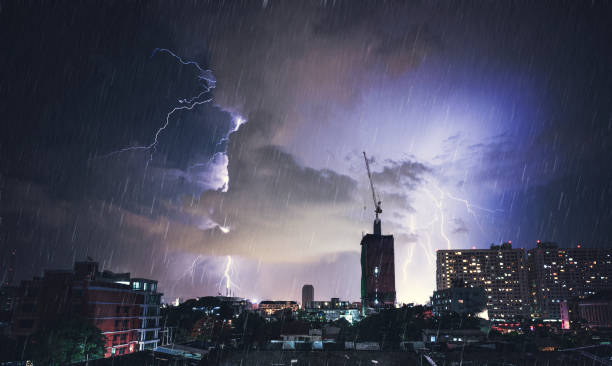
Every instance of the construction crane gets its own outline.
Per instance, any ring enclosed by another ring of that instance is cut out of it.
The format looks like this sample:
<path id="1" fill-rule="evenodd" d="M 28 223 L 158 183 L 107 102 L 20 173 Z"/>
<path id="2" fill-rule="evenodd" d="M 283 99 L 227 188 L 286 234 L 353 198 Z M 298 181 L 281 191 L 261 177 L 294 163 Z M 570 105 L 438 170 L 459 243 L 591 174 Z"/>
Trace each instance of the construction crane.
<path id="1" fill-rule="evenodd" d="M 379 221 L 379 217 L 378 217 L 382 212 L 381 205 L 381 201 L 377 199 L 377 198 L 374 186 L 368 160 L 366 154 L 365 150 L 363 153 L 368 176 L 371 188 L 372 196 L 375 208 L 376 219 L 377 223 Z"/>

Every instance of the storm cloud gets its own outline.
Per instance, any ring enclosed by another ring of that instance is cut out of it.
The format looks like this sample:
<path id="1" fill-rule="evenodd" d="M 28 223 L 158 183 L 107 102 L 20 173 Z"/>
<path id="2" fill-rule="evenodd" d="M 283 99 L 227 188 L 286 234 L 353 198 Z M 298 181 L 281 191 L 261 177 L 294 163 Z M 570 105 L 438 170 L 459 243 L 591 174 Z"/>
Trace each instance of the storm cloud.
<path id="1" fill-rule="evenodd" d="M 357 301 L 360 234 L 371 230 L 373 211 L 362 151 L 372 156 L 373 179 L 383 203 L 383 232 L 395 234 L 398 295 L 401 301 L 425 301 L 433 288 L 433 257 L 437 248 L 482 246 L 508 239 L 527 248 L 537 239 L 589 246 L 609 245 L 612 189 L 610 185 L 611 95 L 609 4 L 594 2 L 588 4 L 562 3 L 553 10 L 544 4 L 375 1 L 268 1 L 187 3 L 143 2 L 72 3 L 2 2 L 0 8 L 0 45 L 7 56 L 1 59 L 0 102 L 0 258 L 4 264 L 9 249 L 18 248 L 18 280 L 33 276 L 48 268 L 69 267 L 73 261 L 91 255 L 109 269 L 157 279 L 168 297 L 212 295 L 218 291 L 227 254 L 234 258 L 234 280 L 238 294 L 252 297 L 297 298 L 303 282 L 316 283 L 317 299 L 337 295 Z M 217 87 L 205 96 L 212 101 L 172 115 L 154 150 L 115 152 L 124 148 L 151 144 L 169 111 L 201 91 L 197 69 L 166 54 L 151 54 L 161 46 L 212 71 Z"/>

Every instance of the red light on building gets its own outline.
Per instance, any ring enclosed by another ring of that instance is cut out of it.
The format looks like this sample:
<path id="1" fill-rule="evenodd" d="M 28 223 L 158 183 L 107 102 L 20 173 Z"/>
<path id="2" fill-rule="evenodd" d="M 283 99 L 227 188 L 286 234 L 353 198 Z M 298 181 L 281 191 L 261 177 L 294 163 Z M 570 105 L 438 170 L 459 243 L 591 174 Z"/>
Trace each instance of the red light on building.
<path id="1" fill-rule="evenodd" d="M 539 240 L 535 241 L 539 244 L 541 241 Z"/>
<path id="2" fill-rule="evenodd" d="M 581 248 L 581 245 L 579 244 L 578 243 L 577 248 Z"/>
<path id="3" fill-rule="evenodd" d="M 512 244 L 512 241 L 510 240 L 507 242 L 510 244 Z"/>

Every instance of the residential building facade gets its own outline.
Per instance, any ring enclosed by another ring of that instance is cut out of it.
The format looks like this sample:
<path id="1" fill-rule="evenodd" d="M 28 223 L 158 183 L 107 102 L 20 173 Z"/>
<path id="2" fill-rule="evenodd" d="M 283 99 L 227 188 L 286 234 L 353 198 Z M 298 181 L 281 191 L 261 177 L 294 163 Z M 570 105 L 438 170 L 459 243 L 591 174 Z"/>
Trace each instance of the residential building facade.
<path id="1" fill-rule="evenodd" d="M 161 298 L 162 294 L 157 292 L 157 281 L 143 278 L 132 278 L 130 282 L 133 291 L 143 296 L 143 301 L 139 304 L 140 308 L 139 326 L 136 328 L 138 333 L 138 342 L 139 350 L 152 350 L 160 344 L 160 324 Z"/>
<path id="2" fill-rule="evenodd" d="M 531 314 L 533 318 L 541 319 L 548 322 L 558 322 L 562 320 L 561 308 L 560 304 L 574 299 L 580 300 L 604 291 L 612 291 L 612 285 L 609 277 L 612 272 L 612 248 L 584 248 L 579 245 L 573 248 L 559 248 L 556 243 L 538 241 L 536 248 L 527 251 L 529 274 L 529 279 L 531 299 Z"/>
<path id="3" fill-rule="evenodd" d="M 12 337 L 23 340 L 65 316 L 79 316 L 90 321 L 101 331 L 105 338 L 105 357 L 127 354 L 144 349 L 152 349 L 158 345 L 160 293 L 157 293 L 157 282 L 152 280 L 138 279 L 131 279 L 129 273 L 116 273 L 98 270 L 98 263 L 93 261 L 75 262 L 74 270 L 46 270 L 43 277 L 22 282 L 19 288 L 12 320 L 13 325 L 11 333 Z"/>
<path id="4" fill-rule="evenodd" d="M 486 297 L 486 305 L 489 319 L 494 322 L 507 322 L 527 318 L 529 314 L 529 304 L 528 281 L 523 249 L 513 249 L 512 244 L 508 242 L 501 245 L 491 245 L 490 249 L 437 250 L 437 261 L 436 282 L 438 291 L 450 289 L 454 281 L 463 281 L 466 287 L 480 287 L 484 289 Z"/>

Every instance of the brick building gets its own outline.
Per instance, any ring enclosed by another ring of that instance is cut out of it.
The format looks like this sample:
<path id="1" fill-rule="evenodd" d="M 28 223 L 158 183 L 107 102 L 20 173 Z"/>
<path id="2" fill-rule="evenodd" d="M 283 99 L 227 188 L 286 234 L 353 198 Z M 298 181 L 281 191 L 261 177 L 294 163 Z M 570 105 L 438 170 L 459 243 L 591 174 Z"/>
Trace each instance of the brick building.
<path id="1" fill-rule="evenodd" d="M 156 347 L 159 341 L 159 307 L 161 296 L 157 291 L 157 281 L 142 279 L 131 279 L 129 273 L 115 273 L 108 271 L 99 272 L 97 263 L 93 261 L 75 262 L 74 270 L 47 270 L 42 278 L 36 277 L 32 280 L 24 281 L 20 285 L 13 314 L 11 335 L 23 341 L 52 322 L 69 314 L 78 315 L 90 320 L 95 326 L 99 328 L 106 339 L 105 356 L 121 355 Z"/>

